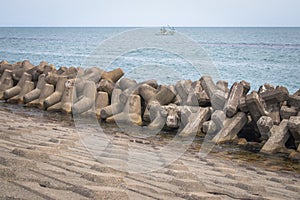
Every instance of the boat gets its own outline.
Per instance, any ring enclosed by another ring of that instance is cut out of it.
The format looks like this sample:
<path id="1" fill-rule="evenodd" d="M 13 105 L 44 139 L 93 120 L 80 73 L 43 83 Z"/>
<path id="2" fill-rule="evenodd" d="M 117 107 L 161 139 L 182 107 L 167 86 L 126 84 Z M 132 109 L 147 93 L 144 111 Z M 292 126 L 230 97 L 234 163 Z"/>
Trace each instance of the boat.
<path id="1" fill-rule="evenodd" d="M 157 35 L 174 35 L 175 33 L 175 28 L 174 27 L 170 27 L 169 25 L 166 27 L 164 27 L 164 26 L 160 28 L 160 32 L 158 33 L 155 34 Z"/>

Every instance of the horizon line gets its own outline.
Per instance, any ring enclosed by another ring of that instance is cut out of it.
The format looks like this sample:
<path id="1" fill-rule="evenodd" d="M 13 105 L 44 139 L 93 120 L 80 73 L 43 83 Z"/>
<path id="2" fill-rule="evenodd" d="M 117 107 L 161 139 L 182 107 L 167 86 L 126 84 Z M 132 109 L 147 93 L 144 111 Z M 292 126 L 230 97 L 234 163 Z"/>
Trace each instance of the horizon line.
<path id="1" fill-rule="evenodd" d="M 160 26 L 126 26 L 128 25 L 122 26 L 109 26 L 89 25 L 43 25 L 0 25 L 0 28 L 151 28 L 164 27 L 168 27 L 168 25 Z M 271 26 L 264 25 L 250 26 L 214 26 L 216 25 L 210 26 L 187 26 L 183 25 L 185 26 L 171 26 L 169 27 L 182 28 L 300 28 L 300 25 L 292 26 L 281 25 Z"/>

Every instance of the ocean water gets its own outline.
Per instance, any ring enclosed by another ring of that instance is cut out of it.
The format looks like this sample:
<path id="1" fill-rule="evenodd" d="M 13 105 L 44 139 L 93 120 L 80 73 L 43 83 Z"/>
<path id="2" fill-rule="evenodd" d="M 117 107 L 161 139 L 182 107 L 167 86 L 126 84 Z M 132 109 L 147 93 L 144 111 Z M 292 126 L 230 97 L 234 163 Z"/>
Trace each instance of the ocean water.
<path id="1" fill-rule="evenodd" d="M 163 83 L 175 82 L 180 79 L 198 80 L 203 72 L 193 68 L 191 63 L 184 59 L 180 54 L 195 52 L 194 57 L 195 61 L 203 59 L 209 60 L 209 68 L 213 68 L 218 74 L 217 78 L 225 80 L 231 84 L 235 81 L 245 80 L 250 82 L 253 90 L 257 90 L 260 85 L 267 83 L 286 86 L 292 94 L 300 88 L 300 28 L 176 28 L 177 33 L 173 36 L 153 36 L 153 42 L 169 44 L 171 50 L 182 53 L 178 54 L 156 48 L 148 48 L 152 43 L 146 45 L 144 49 L 136 48 L 135 41 L 119 38 L 113 46 L 103 48 L 103 44 L 112 38 L 120 36 L 124 32 L 136 30 L 133 28 L 28 28 L 0 27 L 0 60 L 6 60 L 10 62 L 15 62 L 27 59 L 36 65 L 44 60 L 58 67 L 63 66 L 99 66 L 106 69 L 122 67 L 129 77 L 138 79 L 139 81 L 151 78 L 157 79 Z M 177 35 L 183 35 L 188 38 L 191 43 L 180 40 L 171 41 Z M 194 43 L 198 45 L 201 50 L 200 55 L 193 48 Z M 118 49 L 128 50 L 117 56 Z M 108 60 L 110 61 L 110 66 L 102 65 Z M 98 58 L 96 62 L 90 62 L 93 57 Z M 97 57 L 97 52 L 104 55 Z M 140 42 L 144 38 L 136 40 Z"/>

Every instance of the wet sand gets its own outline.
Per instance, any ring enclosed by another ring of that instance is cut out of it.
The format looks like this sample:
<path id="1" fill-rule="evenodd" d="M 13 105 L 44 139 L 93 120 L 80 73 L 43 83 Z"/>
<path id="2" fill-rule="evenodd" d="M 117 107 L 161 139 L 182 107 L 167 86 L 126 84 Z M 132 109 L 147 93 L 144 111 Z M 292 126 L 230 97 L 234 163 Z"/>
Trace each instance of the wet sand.
<path id="1" fill-rule="evenodd" d="M 110 166 L 116 166 L 125 162 L 119 152 L 114 152 L 104 156 L 109 165 L 94 159 L 81 143 L 71 118 L 57 113 L 51 113 L 26 109 L 21 106 L 0 105 L 0 177 L 1 181 L 0 194 L 1 199 L 86 199 L 90 198 L 97 199 L 298 199 L 300 189 L 300 174 L 297 167 L 300 164 L 278 158 L 267 158 L 261 155 L 253 154 L 246 149 L 242 152 L 240 147 L 236 148 L 221 146 L 217 146 L 211 154 L 204 158 L 198 158 L 196 154 L 202 142 L 196 141 L 186 153 L 177 160 L 164 168 L 149 173 L 133 174 L 117 171 Z M 150 141 L 145 141 L 141 143 L 133 138 L 119 131 L 116 127 L 111 126 L 106 128 L 109 137 L 113 144 L 121 148 L 124 152 L 128 151 L 128 146 L 146 149 L 150 152 L 156 147 L 162 146 L 167 138 L 160 136 Z M 201 137 L 196 139 L 201 141 Z"/>

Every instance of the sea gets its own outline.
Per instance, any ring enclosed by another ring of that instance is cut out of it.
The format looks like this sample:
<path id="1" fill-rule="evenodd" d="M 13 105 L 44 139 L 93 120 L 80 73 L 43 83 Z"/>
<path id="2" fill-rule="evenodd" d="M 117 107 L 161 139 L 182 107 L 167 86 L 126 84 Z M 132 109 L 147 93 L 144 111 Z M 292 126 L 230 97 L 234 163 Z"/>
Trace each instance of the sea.
<path id="1" fill-rule="evenodd" d="M 258 90 L 259 86 L 267 82 L 275 86 L 280 85 L 287 87 L 290 93 L 296 92 L 300 87 L 300 28 L 276 27 L 253 27 L 249 28 L 243 27 L 208 27 L 175 27 L 175 34 L 162 35 L 159 28 L 152 27 L 149 32 L 147 28 L 125 27 L 0 27 L 0 60 L 6 60 L 11 63 L 19 61 L 28 60 L 36 66 L 42 61 L 46 61 L 58 68 L 62 66 L 89 67 L 96 66 L 108 70 L 120 67 L 125 71 L 126 76 L 141 81 L 148 79 L 156 79 L 161 83 L 174 83 L 181 79 L 197 80 L 203 75 L 212 72 L 215 81 L 226 80 L 230 85 L 237 81 L 245 80 L 251 83 L 251 90 Z"/>

